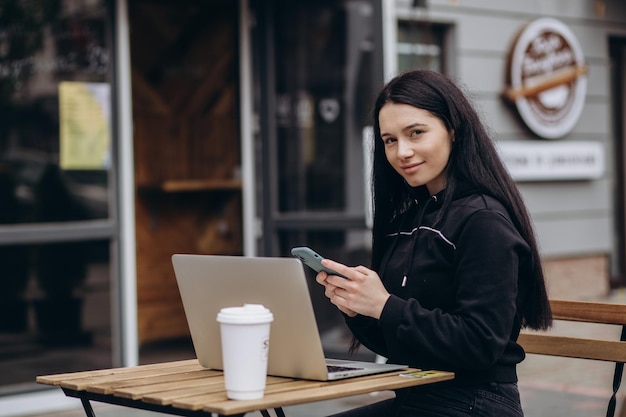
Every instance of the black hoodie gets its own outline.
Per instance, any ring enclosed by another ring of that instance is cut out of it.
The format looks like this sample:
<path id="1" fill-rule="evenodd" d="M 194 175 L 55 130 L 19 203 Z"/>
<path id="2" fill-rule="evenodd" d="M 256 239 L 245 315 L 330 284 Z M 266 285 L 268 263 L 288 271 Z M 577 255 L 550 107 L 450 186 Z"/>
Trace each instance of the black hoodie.
<path id="1" fill-rule="evenodd" d="M 530 248 L 518 232 L 504 206 L 492 196 L 466 190 L 455 196 L 443 218 L 438 218 L 444 191 L 437 195 L 411 205 L 404 214 L 393 221 L 390 229 L 399 231 L 388 235 L 387 250 L 378 272 L 391 296 L 385 305 L 379 320 L 363 316 L 347 319 L 348 325 L 362 344 L 377 353 L 388 358 L 390 363 L 402 363 L 416 368 L 455 371 L 457 383 L 517 382 L 516 365 L 524 359 L 524 351 L 516 342 L 521 326 L 520 307 L 527 291 L 525 278 L 530 272 Z"/>

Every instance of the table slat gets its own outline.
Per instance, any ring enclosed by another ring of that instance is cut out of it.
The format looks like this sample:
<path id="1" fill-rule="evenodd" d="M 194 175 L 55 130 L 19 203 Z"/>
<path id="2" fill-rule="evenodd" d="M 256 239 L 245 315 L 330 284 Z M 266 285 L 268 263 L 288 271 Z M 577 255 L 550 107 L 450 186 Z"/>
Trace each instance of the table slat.
<path id="1" fill-rule="evenodd" d="M 134 373 L 138 371 L 151 370 L 160 370 L 172 368 L 177 368 L 187 366 L 191 364 L 197 364 L 199 366 L 197 359 L 189 359 L 191 360 L 176 361 L 172 362 L 142 365 L 131 367 L 127 367 L 106 369 L 85 371 L 50 375 L 36 376 L 36 382 L 38 383 L 48 385 L 59 385 L 62 380 L 66 382 L 75 379 L 80 379 L 92 377 L 115 375 L 119 375 L 129 373 Z"/>
<path id="2" fill-rule="evenodd" d="M 233 401 L 228 399 L 226 391 L 222 381 L 221 389 L 208 391 L 197 392 L 193 395 L 187 395 L 183 393 L 175 398 L 173 397 L 169 398 L 162 396 L 158 396 L 160 401 L 166 400 L 175 407 L 187 410 L 200 410 L 204 409 L 207 403 L 229 401 Z M 279 381 L 268 380 L 265 391 L 265 396 L 272 395 L 277 393 L 292 392 L 311 387 L 317 387 L 325 383 L 316 381 L 291 379 L 281 377 Z M 143 400 L 152 403 L 157 403 L 157 397 L 147 397 Z"/>
<path id="3" fill-rule="evenodd" d="M 163 405 L 172 405 L 176 404 L 175 407 L 190 410 L 201 410 L 206 402 L 218 400 L 227 400 L 223 377 L 218 377 L 213 380 L 208 388 L 206 386 L 202 389 L 180 390 L 165 392 L 154 392 L 146 395 L 141 399 L 147 403 Z M 266 386 L 266 393 L 277 392 L 288 382 L 293 383 L 299 381 L 280 377 L 274 377 L 268 376 Z M 309 381 L 300 381 L 304 384 L 309 383 Z"/>
<path id="4" fill-rule="evenodd" d="M 187 372 L 202 369 L 198 363 L 173 368 L 138 370 L 133 373 L 123 373 L 111 375 L 96 376 L 74 379 L 63 381 L 59 384 L 62 388 L 66 388 L 79 391 L 86 390 L 91 392 L 91 387 L 98 386 L 98 390 L 104 389 L 106 383 L 114 384 L 119 382 L 140 378 L 142 384 L 146 382 L 150 378 L 166 375 L 178 375 L 184 379 L 184 376 Z"/>
<path id="5" fill-rule="evenodd" d="M 177 379 L 177 375 L 170 375 L 159 378 L 153 378 L 143 384 L 138 384 L 119 386 L 114 388 L 112 394 L 121 398 L 139 399 L 154 392 L 162 392 L 179 389 L 183 390 L 206 385 L 209 377 L 213 377 L 221 375 L 221 371 L 205 370 L 192 373 L 198 377 L 188 378 L 183 380 Z"/>
<path id="6" fill-rule="evenodd" d="M 108 380 L 92 383 L 86 388 L 87 391 L 100 394 L 113 394 L 117 389 L 129 387 L 133 387 L 150 386 L 161 383 L 167 383 L 192 381 L 208 377 L 214 375 L 221 375 L 221 371 L 209 370 L 197 370 L 195 371 L 180 373 L 169 373 L 146 377 L 124 379 L 117 381 Z"/>

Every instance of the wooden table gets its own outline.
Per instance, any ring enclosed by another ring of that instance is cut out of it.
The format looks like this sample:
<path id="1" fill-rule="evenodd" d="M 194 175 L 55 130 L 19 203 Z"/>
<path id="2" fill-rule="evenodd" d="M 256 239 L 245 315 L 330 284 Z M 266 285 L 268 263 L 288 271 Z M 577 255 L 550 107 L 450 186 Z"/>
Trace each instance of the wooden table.
<path id="1" fill-rule="evenodd" d="M 268 409 L 274 408 L 278 416 L 285 416 L 281 407 L 345 397 L 378 391 L 399 389 L 453 379 L 455 375 L 451 372 L 407 370 L 330 382 L 324 382 L 268 376 L 264 398 L 254 400 L 227 400 L 222 372 L 202 368 L 195 359 L 166 363 L 42 376 L 36 378 L 37 383 L 61 387 L 67 396 L 79 398 L 88 417 L 95 417 L 90 401 L 95 401 L 181 416 L 207 416 L 214 413 L 224 416 L 237 415 L 242 416 L 247 412 L 261 411 L 264 416 L 269 416 Z"/>

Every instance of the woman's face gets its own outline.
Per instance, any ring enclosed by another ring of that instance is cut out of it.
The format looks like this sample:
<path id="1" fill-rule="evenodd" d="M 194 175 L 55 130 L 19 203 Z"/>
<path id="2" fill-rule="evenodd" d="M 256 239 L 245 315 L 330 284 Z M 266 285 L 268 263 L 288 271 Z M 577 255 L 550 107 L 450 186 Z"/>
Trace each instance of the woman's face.
<path id="1" fill-rule="evenodd" d="M 386 157 L 393 168 L 413 187 L 425 185 L 432 196 L 446 187 L 446 175 L 445 170 L 449 159 L 453 138 L 441 120 L 429 112 L 425 110 L 405 104 L 387 103 L 380 109 L 379 116 L 380 131 L 384 146 Z"/>

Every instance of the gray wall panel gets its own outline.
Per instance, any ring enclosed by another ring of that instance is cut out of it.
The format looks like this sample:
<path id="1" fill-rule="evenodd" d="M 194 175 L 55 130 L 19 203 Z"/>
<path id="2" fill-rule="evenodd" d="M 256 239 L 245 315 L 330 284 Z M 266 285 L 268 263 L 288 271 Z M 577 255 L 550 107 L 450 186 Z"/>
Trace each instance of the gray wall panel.
<path id="1" fill-rule="evenodd" d="M 561 217 L 582 216 L 586 213 L 593 213 L 594 217 L 601 213 L 606 216 L 612 208 L 610 202 L 606 197 L 611 191 L 611 181 L 604 179 L 592 181 L 570 181 L 538 183 L 520 183 L 519 187 L 528 208 L 536 217 L 545 219 L 555 215 Z"/>
<path id="2" fill-rule="evenodd" d="M 507 106 L 503 100 L 498 97 L 483 98 L 479 100 L 475 102 L 480 111 L 484 121 L 493 132 L 496 139 L 503 138 L 514 138 L 515 140 L 528 139 L 533 139 L 534 137 L 518 119 L 517 115 Z"/>
<path id="3" fill-rule="evenodd" d="M 578 40 L 580 44 L 587 61 L 593 59 L 600 59 L 607 60 L 608 49 L 606 46 L 606 30 L 602 23 L 600 22 L 594 24 L 584 25 L 583 23 L 571 24 L 566 21 L 563 22 L 568 25 Z"/>
<path id="4" fill-rule="evenodd" d="M 503 89 L 506 77 L 506 58 L 501 55 L 490 57 L 481 56 L 481 55 L 459 53 L 457 57 L 457 75 L 468 91 L 472 94 L 500 94 Z"/>
<path id="5" fill-rule="evenodd" d="M 587 96 L 595 96 L 608 97 L 610 93 L 609 90 L 609 85 L 607 81 L 609 78 L 609 69 L 606 60 L 599 61 L 591 61 L 587 58 L 586 62 L 588 70 L 587 77 L 588 81 L 587 90 Z"/>
<path id="6" fill-rule="evenodd" d="M 582 111 L 581 115 L 572 132 L 572 134 L 578 134 L 603 135 L 608 139 L 611 132 L 610 120 L 611 108 L 608 98 L 603 102 L 597 102 L 587 99 Z"/>
<path id="7" fill-rule="evenodd" d="M 608 253 L 612 251 L 612 240 L 613 232 L 611 222 L 605 217 L 596 218 L 587 216 L 579 218 L 551 218 L 547 220 L 535 219 L 535 225 L 542 256 L 547 257 L 554 257 L 571 256 L 587 254 Z"/>
<path id="8" fill-rule="evenodd" d="M 517 34 L 523 20 L 514 19 L 506 17 L 497 17 L 477 15 L 469 15 L 464 17 L 458 22 L 457 31 L 457 40 L 459 49 L 464 50 L 494 52 L 500 55 L 509 49 Z"/>

